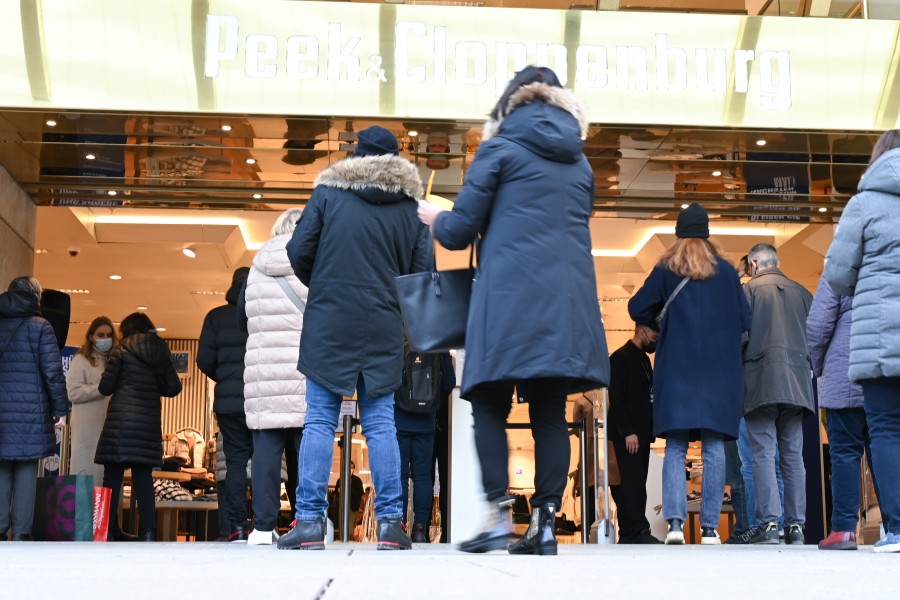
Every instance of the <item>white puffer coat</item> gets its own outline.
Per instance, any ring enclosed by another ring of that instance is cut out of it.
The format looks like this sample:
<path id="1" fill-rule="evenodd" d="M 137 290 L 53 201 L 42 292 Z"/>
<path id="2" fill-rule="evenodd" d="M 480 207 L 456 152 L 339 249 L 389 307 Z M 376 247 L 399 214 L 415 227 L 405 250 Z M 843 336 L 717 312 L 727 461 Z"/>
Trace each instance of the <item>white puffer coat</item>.
<path id="1" fill-rule="evenodd" d="M 285 248 L 291 236 L 282 234 L 267 241 L 256 255 L 248 278 L 243 299 L 249 335 L 245 355 L 244 389 L 246 421 L 250 430 L 303 427 L 306 410 L 306 378 L 297 369 L 303 316 L 275 278 L 282 275 L 301 299 L 306 302 L 308 290 L 295 276 L 289 262 Z"/>

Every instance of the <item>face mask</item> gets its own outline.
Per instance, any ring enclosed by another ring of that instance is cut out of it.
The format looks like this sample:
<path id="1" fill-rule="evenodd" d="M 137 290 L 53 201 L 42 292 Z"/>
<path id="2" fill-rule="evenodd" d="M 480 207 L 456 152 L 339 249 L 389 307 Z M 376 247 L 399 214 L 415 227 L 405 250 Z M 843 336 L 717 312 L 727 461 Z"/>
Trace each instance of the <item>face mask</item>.
<path id="1" fill-rule="evenodd" d="M 654 353 L 656 348 L 656 341 L 652 341 L 645 344 L 644 343 L 643 350 L 644 352 L 650 354 Z"/>
<path id="2" fill-rule="evenodd" d="M 110 337 L 105 339 L 100 339 L 94 342 L 94 347 L 100 352 L 105 354 L 109 352 L 113 345 L 113 341 Z"/>

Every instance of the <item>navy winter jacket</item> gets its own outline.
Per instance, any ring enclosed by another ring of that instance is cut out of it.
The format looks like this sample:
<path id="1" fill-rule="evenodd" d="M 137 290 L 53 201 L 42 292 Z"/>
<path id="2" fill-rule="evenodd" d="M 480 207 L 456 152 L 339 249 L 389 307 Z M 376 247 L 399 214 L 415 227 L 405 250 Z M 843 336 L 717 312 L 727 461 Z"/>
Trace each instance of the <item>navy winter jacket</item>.
<path id="1" fill-rule="evenodd" d="M 242 287 L 247 275 L 235 279 L 226 295 L 227 304 L 213 309 L 207 314 L 202 327 L 196 361 L 198 368 L 211 379 L 216 382 L 213 409 L 216 414 L 244 414 L 244 378 L 245 352 L 248 334 L 239 328 L 237 304 Z"/>
<path id="2" fill-rule="evenodd" d="M 0 366 L 0 460 L 34 460 L 49 456 L 55 447 L 54 420 L 67 414 L 70 409 L 57 340 L 50 324 L 41 315 L 37 300 L 32 294 L 8 293 L 0 294 Z"/>

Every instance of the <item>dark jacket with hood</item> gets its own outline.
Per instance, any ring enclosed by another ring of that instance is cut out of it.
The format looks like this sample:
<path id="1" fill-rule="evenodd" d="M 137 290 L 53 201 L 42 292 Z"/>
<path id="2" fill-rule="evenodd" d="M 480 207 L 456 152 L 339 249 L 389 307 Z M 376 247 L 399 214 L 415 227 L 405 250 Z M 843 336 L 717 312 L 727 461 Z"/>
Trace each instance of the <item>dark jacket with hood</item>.
<path id="1" fill-rule="evenodd" d="M 244 378 L 245 352 L 248 334 L 239 327 L 237 304 L 242 288 L 250 269 L 240 269 L 235 272 L 231 286 L 226 295 L 227 304 L 213 309 L 206 315 L 201 331 L 196 362 L 199 369 L 212 380 L 216 382 L 213 409 L 216 414 L 244 414 Z"/>
<path id="2" fill-rule="evenodd" d="M 287 246 L 287 253 L 295 274 L 309 289 L 300 346 L 298 369 L 310 379 L 334 393 L 352 396 L 361 373 L 369 398 L 394 392 L 400 386 L 403 358 L 402 324 L 394 281 L 395 276 L 425 271 L 433 265 L 432 241 L 427 228 L 418 220 L 416 198 L 423 198 L 423 188 L 416 167 L 407 160 L 391 155 L 346 158 L 320 173 L 311 197 Z"/>
<path id="3" fill-rule="evenodd" d="M 581 104 L 566 90 L 537 82 L 520 88 L 510 97 L 507 117 L 499 122 L 489 121 L 484 130 L 483 139 L 452 210 L 440 213 L 433 226 L 435 238 L 450 250 L 464 249 L 480 235 L 478 262 L 467 323 L 466 356 L 460 393 L 466 397 L 476 385 L 490 381 L 557 377 L 572 379 L 572 392 L 606 386 L 609 381 L 609 358 L 599 309 L 589 227 L 594 191 L 593 172 L 582 150 L 588 122 Z"/>
<path id="4" fill-rule="evenodd" d="M 8 292 L 0 295 L 0 367 L 0 460 L 35 460 L 51 455 L 55 446 L 54 420 L 67 414 L 70 408 L 57 340 L 50 324 L 41 315 L 36 297 L 29 294 Z"/>
<path id="5" fill-rule="evenodd" d="M 138 333 L 128 337 L 111 352 L 99 386 L 100 393 L 111 396 L 104 425 L 98 444 L 94 462 L 99 464 L 159 465 L 162 461 L 161 396 L 172 397 L 182 392 L 182 384 L 176 372 L 168 346 L 156 333 Z"/>

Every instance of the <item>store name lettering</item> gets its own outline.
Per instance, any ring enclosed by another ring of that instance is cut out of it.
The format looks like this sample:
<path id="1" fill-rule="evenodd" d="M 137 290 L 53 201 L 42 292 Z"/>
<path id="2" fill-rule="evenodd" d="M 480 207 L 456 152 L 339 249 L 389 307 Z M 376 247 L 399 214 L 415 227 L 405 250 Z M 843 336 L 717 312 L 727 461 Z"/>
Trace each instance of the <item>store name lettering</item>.
<path id="1" fill-rule="evenodd" d="M 684 48 L 670 45 L 667 33 L 656 33 L 653 47 L 629 46 L 578 45 L 575 51 L 575 83 L 579 88 L 633 90 L 649 90 L 652 84 L 656 91 L 686 91 L 691 89 L 703 92 L 726 93 L 730 85 L 735 93 L 748 93 L 753 77 L 758 79 L 760 107 L 767 110 L 786 110 L 792 107 L 790 53 L 786 51 L 713 48 Z M 205 76 L 217 78 L 223 66 L 228 67 L 241 60 L 246 77 L 256 79 L 275 79 L 280 73 L 297 80 L 364 81 L 388 83 L 387 70 L 380 55 L 361 56 L 356 51 L 363 38 L 343 35 L 341 23 L 330 23 L 325 42 L 313 35 L 292 35 L 283 42 L 271 34 L 248 34 L 241 40 L 238 17 L 226 15 L 208 15 L 205 57 Z M 543 65 L 554 69 L 565 85 L 570 52 L 563 44 L 537 43 L 530 48 L 523 42 L 497 42 L 461 41 L 450 47 L 447 41 L 447 27 L 427 25 L 421 22 L 399 21 L 395 26 L 393 78 L 399 83 L 455 84 L 480 86 L 491 83 L 499 96 L 513 72 L 529 64 Z M 414 55 L 410 44 L 417 38 L 429 40 L 433 48 L 431 56 Z"/>

